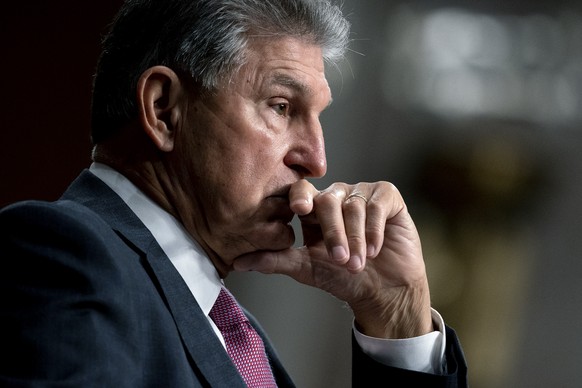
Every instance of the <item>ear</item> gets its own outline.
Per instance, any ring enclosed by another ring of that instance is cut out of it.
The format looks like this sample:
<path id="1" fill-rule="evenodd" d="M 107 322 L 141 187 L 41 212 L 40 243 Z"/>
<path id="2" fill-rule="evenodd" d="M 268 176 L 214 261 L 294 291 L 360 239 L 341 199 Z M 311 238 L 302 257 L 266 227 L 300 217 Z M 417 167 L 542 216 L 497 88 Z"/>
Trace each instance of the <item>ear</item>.
<path id="1" fill-rule="evenodd" d="M 176 130 L 179 124 L 180 112 L 181 106 L 182 86 L 179 78 L 175 72 L 169 68 L 164 66 L 156 66 L 146 70 L 141 76 L 137 85 L 137 99 L 139 114 L 139 120 L 145 132 L 159 150 L 167 152 L 172 151 L 176 135 Z"/>

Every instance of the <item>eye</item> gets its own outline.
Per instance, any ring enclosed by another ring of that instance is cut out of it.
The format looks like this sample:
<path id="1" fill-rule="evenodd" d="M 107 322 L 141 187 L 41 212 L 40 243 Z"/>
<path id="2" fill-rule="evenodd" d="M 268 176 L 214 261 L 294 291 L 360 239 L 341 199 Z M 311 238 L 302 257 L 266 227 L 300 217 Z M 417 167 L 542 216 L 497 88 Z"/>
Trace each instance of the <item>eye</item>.
<path id="1" fill-rule="evenodd" d="M 283 116 L 288 116 L 289 112 L 289 104 L 287 103 L 277 103 L 273 105 L 272 104 L 272 108 L 278 115 Z"/>

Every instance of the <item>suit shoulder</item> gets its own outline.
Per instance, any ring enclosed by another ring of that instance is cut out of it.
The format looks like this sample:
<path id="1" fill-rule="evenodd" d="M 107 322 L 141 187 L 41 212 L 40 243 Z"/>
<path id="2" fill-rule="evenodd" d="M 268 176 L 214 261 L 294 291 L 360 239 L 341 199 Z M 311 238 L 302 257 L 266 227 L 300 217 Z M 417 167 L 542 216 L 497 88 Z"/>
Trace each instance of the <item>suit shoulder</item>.
<path id="1" fill-rule="evenodd" d="M 12 257 L 34 257 L 47 256 L 52 258 L 72 256 L 89 259 L 100 252 L 103 254 L 124 245 L 115 243 L 120 240 L 118 235 L 105 220 L 92 210 L 76 202 L 67 200 L 60 200 L 55 202 L 31 201 L 20 202 L 9 206 L 0 211 L 0 242 L 1 256 Z"/>
<path id="2" fill-rule="evenodd" d="M 30 200 L 15 203 L 0 210 L 0 230 L 4 231 L 14 231 L 20 227 L 35 227 L 63 228 L 72 227 L 81 228 L 86 227 L 93 230 L 100 225 L 106 224 L 102 218 L 90 209 L 76 202 L 69 200 L 61 200 L 53 202 Z"/>
<path id="3" fill-rule="evenodd" d="M 4 273 L 0 278 L 0 282 L 18 282 L 25 284 L 34 280 L 30 273 L 33 267 L 40 277 L 50 273 L 53 279 L 67 279 L 72 284 L 79 285 L 83 291 L 87 287 L 101 287 L 104 283 L 99 279 L 109 279 L 107 284 L 115 283 L 120 284 L 140 266 L 139 262 L 142 252 L 126 242 L 105 220 L 92 210 L 74 201 L 59 201 L 53 202 L 27 201 L 10 206 L 0 211 L 0 261 L 4 266 Z M 2 280 L 4 276 L 9 276 L 14 279 Z"/>

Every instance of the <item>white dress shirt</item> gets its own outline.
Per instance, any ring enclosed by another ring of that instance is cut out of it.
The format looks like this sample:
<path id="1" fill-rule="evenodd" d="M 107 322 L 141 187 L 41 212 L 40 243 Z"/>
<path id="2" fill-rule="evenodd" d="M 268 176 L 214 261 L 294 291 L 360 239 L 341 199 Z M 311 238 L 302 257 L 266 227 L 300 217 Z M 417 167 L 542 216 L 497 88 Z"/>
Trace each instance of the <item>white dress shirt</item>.
<path id="1" fill-rule="evenodd" d="M 198 243 L 189 235 L 180 222 L 154 202 L 125 177 L 113 169 L 103 164 L 93 163 L 89 170 L 109 186 L 128 206 L 146 226 L 182 277 L 224 346 L 225 342 L 219 330 L 208 315 L 218 295 L 223 283 L 212 263 Z M 356 339 L 364 352 L 379 362 L 391 366 L 431 373 L 442 373 L 445 342 L 444 320 L 436 311 L 432 310 L 433 319 L 439 330 L 422 336 L 408 339 L 380 339 L 366 336 L 353 327 Z"/>

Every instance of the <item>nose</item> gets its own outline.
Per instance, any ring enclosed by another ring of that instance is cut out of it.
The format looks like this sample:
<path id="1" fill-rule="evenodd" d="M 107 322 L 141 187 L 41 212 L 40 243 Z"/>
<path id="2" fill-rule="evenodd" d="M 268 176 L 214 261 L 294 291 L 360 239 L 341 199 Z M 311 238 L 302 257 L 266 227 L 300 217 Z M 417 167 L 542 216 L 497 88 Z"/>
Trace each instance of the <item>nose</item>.
<path id="1" fill-rule="evenodd" d="M 319 178 L 325 176 L 327 169 L 327 164 L 325 150 L 325 144 L 321 124 L 318 117 L 314 117 L 301 123 L 301 128 L 292 128 L 289 132 L 292 137 L 291 145 L 285 157 L 284 161 L 285 165 L 299 173 L 302 178 Z"/>

